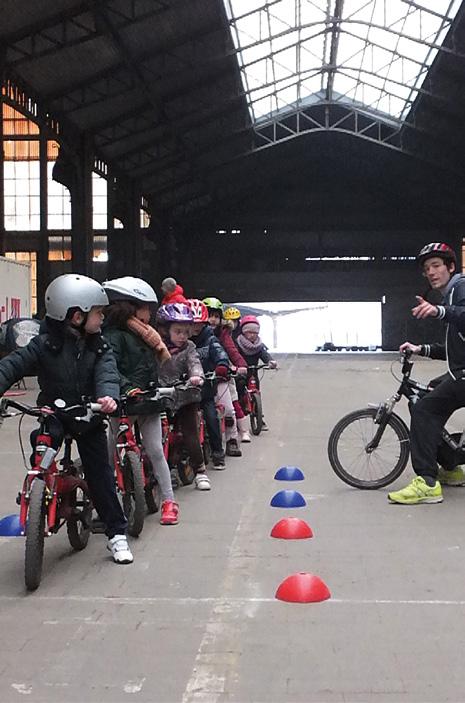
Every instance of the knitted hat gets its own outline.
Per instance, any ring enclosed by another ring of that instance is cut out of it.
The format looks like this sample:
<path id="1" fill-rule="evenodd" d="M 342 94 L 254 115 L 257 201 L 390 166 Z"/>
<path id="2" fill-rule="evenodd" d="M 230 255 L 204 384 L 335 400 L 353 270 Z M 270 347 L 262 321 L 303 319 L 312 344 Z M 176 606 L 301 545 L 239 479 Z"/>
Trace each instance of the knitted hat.
<path id="1" fill-rule="evenodd" d="M 174 291 L 176 287 L 177 283 L 175 279 L 172 277 L 167 277 L 162 281 L 161 286 L 162 290 L 166 293 L 170 293 Z"/>
<path id="2" fill-rule="evenodd" d="M 259 323 L 251 322 L 247 322 L 241 326 L 241 331 L 242 333 L 249 332 L 255 332 L 258 334 L 260 330 L 260 326 Z"/>

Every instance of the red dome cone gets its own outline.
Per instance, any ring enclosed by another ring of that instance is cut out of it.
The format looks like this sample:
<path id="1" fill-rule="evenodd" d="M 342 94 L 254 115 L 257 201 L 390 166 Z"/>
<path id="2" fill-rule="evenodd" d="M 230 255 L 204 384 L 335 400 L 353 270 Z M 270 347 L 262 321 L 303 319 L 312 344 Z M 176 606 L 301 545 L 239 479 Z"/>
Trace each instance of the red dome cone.
<path id="1" fill-rule="evenodd" d="M 281 583 L 276 592 L 275 597 L 280 600 L 288 602 L 298 602 L 303 603 L 318 602 L 331 598 L 330 592 L 326 585 L 318 576 L 307 573 L 297 573 L 288 577 Z"/>
<path id="2" fill-rule="evenodd" d="M 282 539 L 307 539 L 313 537 L 313 533 L 309 525 L 304 520 L 293 517 L 289 517 L 281 520 L 275 524 L 271 531 L 271 537 Z"/>

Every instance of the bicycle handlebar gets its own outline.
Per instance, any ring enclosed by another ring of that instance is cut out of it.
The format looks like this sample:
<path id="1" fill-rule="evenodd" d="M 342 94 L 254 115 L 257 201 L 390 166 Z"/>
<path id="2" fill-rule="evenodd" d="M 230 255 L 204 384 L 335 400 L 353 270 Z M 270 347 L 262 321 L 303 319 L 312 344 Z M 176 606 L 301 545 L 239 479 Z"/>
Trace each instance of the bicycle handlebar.
<path id="1" fill-rule="evenodd" d="M 56 400 L 54 409 L 47 406 L 39 407 L 32 406 L 17 402 L 8 397 L 2 397 L 0 400 L 0 418 L 3 419 L 6 417 L 13 417 L 18 413 L 7 413 L 7 408 L 13 408 L 19 411 L 19 413 L 35 417 L 64 414 L 70 415 L 74 412 L 79 411 L 84 414 L 74 417 L 75 420 L 88 421 L 92 415 L 102 412 L 102 404 L 94 402 L 88 402 L 71 406 L 59 406 L 65 401 Z"/>

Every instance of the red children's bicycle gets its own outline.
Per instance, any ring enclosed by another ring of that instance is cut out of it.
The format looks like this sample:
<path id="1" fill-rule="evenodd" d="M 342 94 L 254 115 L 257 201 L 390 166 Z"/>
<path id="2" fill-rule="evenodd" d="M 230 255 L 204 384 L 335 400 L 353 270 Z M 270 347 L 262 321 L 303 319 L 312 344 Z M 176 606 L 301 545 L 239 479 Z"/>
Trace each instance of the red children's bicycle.
<path id="1" fill-rule="evenodd" d="M 261 433 L 263 426 L 263 414 L 261 394 L 259 384 L 258 371 L 271 368 L 265 364 L 253 366 L 248 366 L 248 373 L 246 385 L 240 399 L 245 415 L 249 415 L 252 434 L 257 436 Z"/>
<path id="2" fill-rule="evenodd" d="M 160 500 L 159 487 L 150 461 L 144 451 L 137 421 L 133 423 L 129 416 L 128 407 L 132 401 L 142 397 L 146 401 L 158 402 L 165 398 L 172 398 L 175 391 L 173 387 L 149 389 L 129 398 L 124 395 L 120 400 L 120 414 L 115 435 L 116 441 L 114 455 L 114 460 L 117 488 L 122 498 L 123 508 L 128 521 L 128 532 L 132 537 L 137 537 L 143 529 L 146 511 L 150 513 L 155 513 L 159 510 Z M 135 405 L 132 409 L 133 414 L 138 413 Z"/>
<path id="3" fill-rule="evenodd" d="M 54 409 L 32 407 L 16 401 L 4 396 L 0 401 L 0 426 L 5 418 L 19 415 L 28 415 L 38 418 L 39 429 L 34 446 L 32 468 L 28 469 L 18 500 L 20 507 L 20 523 L 25 535 L 25 585 L 28 590 L 35 590 L 39 586 L 42 575 L 44 548 L 44 538 L 57 532 L 65 523 L 70 544 L 77 551 L 84 549 L 87 545 L 92 528 L 92 506 L 81 462 L 71 459 L 72 437 L 65 433 L 61 443 L 64 447 L 63 458 L 57 463 L 56 458 L 60 448 L 52 448 L 52 437 L 49 430 L 49 421 L 52 416 L 60 417 L 65 415 L 79 421 L 87 422 L 102 409 L 98 403 L 87 403 L 66 408 L 64 401 L 56 400 Z M 7 412 L 11 408 L 19 412 Z"/>

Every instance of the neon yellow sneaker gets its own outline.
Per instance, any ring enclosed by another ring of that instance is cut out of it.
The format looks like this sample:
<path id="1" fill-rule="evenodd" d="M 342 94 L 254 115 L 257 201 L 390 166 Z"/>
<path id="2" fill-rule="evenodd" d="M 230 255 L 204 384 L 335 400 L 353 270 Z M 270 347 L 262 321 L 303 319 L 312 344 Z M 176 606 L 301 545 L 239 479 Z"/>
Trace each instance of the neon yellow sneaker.
<path id="1" fill-rule="evenodd" d="M 390 503 L 394 503 L 410 505 L 414 505 L 422 503 L 438 503 L 443 501 L 443 497 L 441 485 L 438 480 L 433 487 L 428 486 L 423 477 L 417 475 L 409 485 L 399 491 L 393 492 L 388 494 L 388 499 Z"/>
<path id="2" fill-rule="evenodd" d="M 458 465 L 452 470 L 446 470 L 442 467 L 439 468 L 438 476 L 438 480 L 442 485 L 455 486 L 465 486 L 465 473 L 462 466 Z"/>

